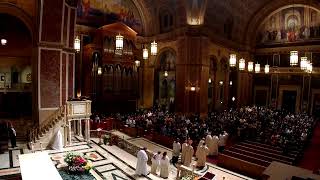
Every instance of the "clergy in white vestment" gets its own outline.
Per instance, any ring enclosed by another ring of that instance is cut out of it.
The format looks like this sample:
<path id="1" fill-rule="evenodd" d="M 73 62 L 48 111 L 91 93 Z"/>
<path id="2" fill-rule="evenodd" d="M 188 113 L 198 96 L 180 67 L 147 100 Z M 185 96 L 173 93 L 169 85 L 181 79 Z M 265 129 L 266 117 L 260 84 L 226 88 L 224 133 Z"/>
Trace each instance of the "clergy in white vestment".
<path id="1" fill-rule="evenodd" d="M 201 146 L 202 146 L 204 142 L 205 144 L 205 139 L 203 137 L 199 142 L 198 146 L 197 147 L 196 154 L 197 154 L 200 147 Z"/>
<path id="2" fill-rule="evenodd" d="M 218 154 L 219 141 L 219 137 L 217 135 L 213 135 L 215 136 L 212 136 L 212 149 L 210 151 L 211 154 L 209 155 L 217 156 Z"/>
<path id="3" fill-rule="evenodd" d="M 175 142 L 174 140 L 173 146 L 172 159 L 172 163 L 174 164 L 178 161 L 180 153 L 181 147 L 181 145 L 178 138 Z"/>
<path id="4" fill-rule="evenodd" d="M 168 178 L 169 174 L 169 169 L 170 161 L 168 155 L 167 157 L 167 152 L 164 152 L 162 157 L 160 161 L 160 177 L 165 178 L 165 179 Z"/>
<path id="5" fill-rule="evenodd" d="M 146 148 L 144 148 L 140 150 L 137 154 L 137 158 L 136 173 L 138 175 L 146 175 L 144 176 L 148 175 L 147 165 L 148 157 L 146 152 Z"/>
<path id="6" fill-rule="evenodd" d="M 201 169 L 205 166 L 206 158 L 209 153 L 209 150 L 205 143 L 202 144 L 204 145 L 201 145 L 197 151 L 196 155 L 197 159 L 197 167 L 201 168 Z"/>
<path id="7" fill-rule="evenodd" d="M 228 135 L 228 134 L 225 130 L 222 135 L 221 133 L 219 136 L 219 152 L 222 152 L 224 149 L 227 141 Z"/>
<path id="8" fill-rule="evenodd" d="M 185 140 L 185 141 L 182 145 L 181 156 L 181 160 L 182 164 L 184 164 L 185 154 L 186 147 L 188 146 L 187 140 Z"/>
<path id="9" fill-rule="evenodd" d="M 157 170 L 160 164 L 161 157 L 161 153 L 159 150 L 158 153 L 154 153 L 154 154 L 151 161 L 152 161 L 151 172 L 153 174 L 157 174 Z"/>
<path id="10" fill-rule="evenodd" d="M 55 134 L 53 138 L 53 141 L 51 145 L 51 149 L 56 150 L 62 151 L 63 149 L 63 140 L 62 135 L 59 129 Z"/>
<path id="11" fill-rule="evenodd" d="M 209 155 L 213 155 L 212 151 L 213 153 L 213 140 L 210 132 L 206 137 L 205 142 L 206 144 L 209 149 Z"/>
<path id="12" fill-rule="evenodd" d="M 191 144 L 188 144 L 185 149 L 185 154 L 184 161 L 183 165 L 189 167 L 192 161 L 193 153 L 194 155 L 194 150 Z"/>

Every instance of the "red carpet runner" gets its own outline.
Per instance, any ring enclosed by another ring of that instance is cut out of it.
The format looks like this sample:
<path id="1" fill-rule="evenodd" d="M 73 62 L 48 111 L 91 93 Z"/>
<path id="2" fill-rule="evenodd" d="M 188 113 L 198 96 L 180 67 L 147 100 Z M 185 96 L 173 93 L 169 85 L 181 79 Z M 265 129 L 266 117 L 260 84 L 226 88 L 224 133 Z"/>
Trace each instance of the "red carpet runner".
<path id="1" fill-rule="evenodd" d="M 318 122 L 314 131 L 313 137 L 312 137 L 310 145 L 306 148 L 304 155 L 300 163 L 300 167 L 314 171 L 320 169 L 320 123 Z"/>

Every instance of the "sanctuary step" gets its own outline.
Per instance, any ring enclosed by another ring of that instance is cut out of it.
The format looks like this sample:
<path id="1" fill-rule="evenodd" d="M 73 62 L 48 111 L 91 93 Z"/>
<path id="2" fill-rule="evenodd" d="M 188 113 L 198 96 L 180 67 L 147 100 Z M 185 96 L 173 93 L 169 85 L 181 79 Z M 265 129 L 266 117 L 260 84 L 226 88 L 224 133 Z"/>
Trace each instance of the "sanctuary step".
<path id="1" fill-rule="evenodd" d="M 282 151 L 282 148 L 278 147 L 268 144 L 263 143 L 256 141 L 252 141 L 246 140 L 248 141 L 244 141 L 251 144 L 253 144 L 267 148 L 275 149 L 278 150 Z M 291 147 L 290 150 L 290 152 L 294 154 L 295 153 L 299 154 L 302 150 L 302 148 L 294 146 L 295 147 Z"/>

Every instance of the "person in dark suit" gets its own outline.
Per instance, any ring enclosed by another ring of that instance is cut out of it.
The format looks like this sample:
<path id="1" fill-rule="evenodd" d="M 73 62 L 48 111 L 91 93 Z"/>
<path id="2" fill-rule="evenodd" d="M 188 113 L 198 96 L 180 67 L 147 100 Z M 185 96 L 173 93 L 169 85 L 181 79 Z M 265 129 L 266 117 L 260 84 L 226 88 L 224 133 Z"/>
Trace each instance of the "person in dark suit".
<path id="1" fill-rule="evenodd" d="M 13 123 L 9 123 L 9 135 L 11 143 L 12 148 L 17 147 L 16 144 L 16 132 L 12 124 Z"/>

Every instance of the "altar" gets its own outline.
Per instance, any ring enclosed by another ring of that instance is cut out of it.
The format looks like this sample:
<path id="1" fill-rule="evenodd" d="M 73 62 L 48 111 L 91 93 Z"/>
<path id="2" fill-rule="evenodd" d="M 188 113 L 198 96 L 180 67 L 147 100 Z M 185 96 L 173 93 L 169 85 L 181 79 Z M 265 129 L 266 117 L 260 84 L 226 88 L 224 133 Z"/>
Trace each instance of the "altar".
<path id="1" fill-rule="evenodd" d="M 47 152 L 38 152 L 36 153 L 25 154 L 19 155 L 19 157 L 20 167 L 22 179 L 25 180 L 45 180 L 43 179 L 50 180 L 62 180 L 61 176 L 60 175 L 49 156 Z"/>

